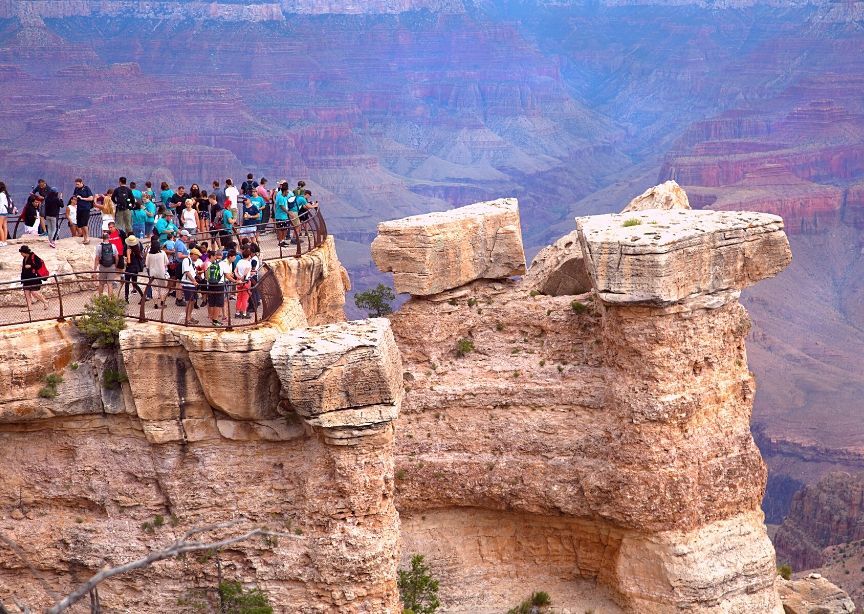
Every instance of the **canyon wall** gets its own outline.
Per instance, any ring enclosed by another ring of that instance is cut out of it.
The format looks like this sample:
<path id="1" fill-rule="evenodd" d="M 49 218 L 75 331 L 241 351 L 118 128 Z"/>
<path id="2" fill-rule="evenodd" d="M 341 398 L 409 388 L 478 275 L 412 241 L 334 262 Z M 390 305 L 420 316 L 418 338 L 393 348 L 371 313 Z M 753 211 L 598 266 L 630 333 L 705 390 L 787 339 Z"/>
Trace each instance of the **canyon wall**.
<path id="1" fill-rule="evenodd" d="M 204 541 L 220 539 L 253 527 L 274 533 L 214 551 L 176 558 L 119 577 L 100 586 L 101 606 L 112 611 L 187 612 L 218 608 L 217 585 L 225 578 L 261 588 L 275 607 L 310 612 L 388 612 L 397 610 L 396 572 L 399 523 L 393 500 L 393 426 L 401 398 L 385 392 L 389 371 L 399 372 L 398 354 L 386 320 L 341 324 L 346 278 L 331 241 L 298 259 L 271 262 L 286 296 L 282 309 L 259 326 L 231 331 L 194 330 L 168 325 L 131 323 L 120 335 L 119 350 L 90 348 L 70 321 L 0 328 L 4 375 L 0 389 L 0 511 L 0 603 L 22 602 L 39 609 L 107 565 L 120 565 L 166 545 L 193 529 L 233 520 L 238 526 L 216 528 L 201 535 Z M 363 378 L 350 381 L 357 392 L 347 412 L 325 395 L 301 395 L 291 378 L 344 360 L 346 355 Z M 290 345 L 301 337 L 320 339 L 330 348 L 314 355 Z M 39 394 L 49 375 L 61 375 L 55 399 Z M 335 337 L 343 343 L 333 350 Z"/>
<path id="2" fill-rule="evenodd" d="M 577 296 L 538 294 L 530 272 L 525 281 L 450 276 L 448 267 L 427 272 L 451 288 L 437 294 L 411 297 L 391 319 L 404 362 L 406 394 L 397 430 L 396 464 L 397 504 L 402 522 L 403 560 L 416 553 L 424 554 L 441 580 L 446 611 L 496 612 L 518 603 L 533 591 L 546 590 L 560 607 L 603 611 L 672 612 L 687 608 L 707 612 L 782 612 L 774 586 L 775 562 L 759 508 L 766 470 L 748 429 L 754 389 L 744 346 L 750 322 L 738 301 L 740 289 L 783 270 L 791 258 L 780 218 L 763 214 L 649 210 L 578 220 L 577 240 L 556 244 L 564 253 L 580 251 L 594 290 Z M 378 265 L 399 275 L 410 271 L 379 253 Z M 434 246 L 443 251 L 463 245 L 464 237 L 447 236 Z M 410 220 L 420 246 L 427 234 L 421 215 Z M 579 262 L 545 256 L 543 262 Z"/>

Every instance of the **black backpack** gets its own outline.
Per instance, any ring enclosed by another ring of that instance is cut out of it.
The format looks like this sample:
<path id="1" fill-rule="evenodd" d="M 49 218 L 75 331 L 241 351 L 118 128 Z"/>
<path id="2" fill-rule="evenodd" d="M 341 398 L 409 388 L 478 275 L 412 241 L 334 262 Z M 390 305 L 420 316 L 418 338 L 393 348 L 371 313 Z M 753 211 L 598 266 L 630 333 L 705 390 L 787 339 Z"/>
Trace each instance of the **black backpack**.
<path id="1" fill-rule="evenodd" d="M 105 267 L 109 267 L 114 266 L 115 262 L 114 252 L 114 248 L 113 244 L 109 243 L 101 243 L 101 248 L 99 262 L 101 266 Z"/>
<path id="2" fill-rule="evenodd" d="M 114 190 L 114 200 L 118 211 L 124 211 L 131 210 L 135 201 L 134 196 L 129 188 L 125 186 L 121 186 Z"/>

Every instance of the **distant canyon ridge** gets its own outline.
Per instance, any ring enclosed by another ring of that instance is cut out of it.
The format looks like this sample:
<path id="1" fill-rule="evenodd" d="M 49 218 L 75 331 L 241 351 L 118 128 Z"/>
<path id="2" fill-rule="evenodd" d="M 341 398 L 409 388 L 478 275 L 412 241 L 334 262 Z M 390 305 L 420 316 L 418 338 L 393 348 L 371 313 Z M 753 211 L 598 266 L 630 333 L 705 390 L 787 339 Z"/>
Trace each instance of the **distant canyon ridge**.
<path id="1" fill-rule="evenodd" d="M 783 215 L 792 243 L 794 261 L 785 273 L 743 294 L 755 325 L 747 344 L 758 382 L 753 428 L 770 467 L 767 508 L 769 522 L 780 523 L 797 489 L 837 467 L 858 474 L 864 466 L 864 366 L 864 240 L 864 39 L 862 2 L 526 1 L 394 0 L 367 2 L 292 0 L 266 3 L 0 0 L 0 175 L 19 202 L 39 176 L 69 193 L 73 177 L 83 175 L 94 189 L 103 190 L 121 175 L 180 184 L 246 176 L 307 180 L 320 202 L 356 288 L 363 289 L 384 279 L 371 264 L 368 250 L 378 221 L 504 196 L 518 197 L 528 255 L 574 228 L 574 216 L 618 211 L 629 199 L 661 180 L 676 179 L 697 208 L 760 210 Z"/>

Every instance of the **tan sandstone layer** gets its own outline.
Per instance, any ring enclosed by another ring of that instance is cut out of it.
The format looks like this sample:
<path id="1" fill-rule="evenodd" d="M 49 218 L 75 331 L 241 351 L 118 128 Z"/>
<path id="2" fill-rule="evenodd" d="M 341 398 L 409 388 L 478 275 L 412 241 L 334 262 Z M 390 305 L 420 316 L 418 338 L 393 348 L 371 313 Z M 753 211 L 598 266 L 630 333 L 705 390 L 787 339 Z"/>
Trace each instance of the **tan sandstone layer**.
<path id="1" fill-rule="evenodd" d="M 391 319 L 405 365 L 406 395 L 397 429 L 397 503 L 403 523 L 403 560 L 415 553 L 425 554 L 441 577 L 446 612 L 501 612 L 537 590 L 551 590 L 553 602 L 562 608 L 638 612 L 782 612 L 774 585 L 775 561 L 759 509 L 767 473 L 748 429 L 754 389 L 743 346 L 750 322 L 737 299 L 740 288 L 781 270 L 790 257 L 780 221 L 772 216 L 706 217 L 699 212 L 653 210 L 634 214 L 647 216 L 643 232 L 656 233 L 652 220 L 675 229 L 662 250 L 647 250 L 626 269 L 594 254 L 612 254 L 630 248 L 634 230 L 612 215 L 580 220 L 578 234 L 592 286 L 630 284 L 608 303 L 604 292 L 554 296 L 538 294 L 530 270 L 524 282 L 480 280 L 430 296 L 411 298 Z M 674 253 L 682 243 L 700 258 L 683 258 Z M 398 269 L 398 263 L 378 263 L 380 267 Z M 564 266 L 572 259 L 555 257 Z M 658 269 L 669 273 L 656 280 Z"/>
<path id="2" fill-rule="evenodd" d="M 37 609 L 53 601 L 47 591 L 63 594 L 104 566 L 122 564 L 168 544 L 191 528 L 242 518 L 237 529 L 222 529 L 205 537 L 218 538 L 257 526 L 280 534 L 235 544 L 220 551 L 175 559 L 107 581 L 99 588 L 103 607 L 110 611 L 149 612 L 192 612 L 218 608 L 215 590 L 221 577 L 262 588 L 278 611 L 329 612 L 387 612 L 398 610 L 395 581 L 398 546 L 398 518 L 393 502 L 393 420 L 400 400 L 372 390 L 364 397 L 374 405 L 389 404 L 394 408 L 372 428 L 348 415 L 321 426 L 294 411 L 301 400 L 287 389 L 274 365 L 282 354 L 272 349 L 277 339 L 299 334 L 308 324 L 340 321 L 347 280 L 330 241 L 310 255 L 272 263 L 285 296 L 283 307 L 271 320 L 253 328 L 218 332 L 167 325 L 131 323 L 121 334 L 120 351 L 90 349 L 70 322 L 52 322 L 0 329 L 0 347 L 7 358 L 0 368 L 9 376 L 0 389 L 0 535 L 20 545 L 20 555 L 0 544 L 0 603 L 11 604 L 13 597 Z M 398 357 L 387 321 L 353 323 L 354 329 L 380 331 L 369 345 Z M 63 374 L 56 399 L 40 398 L 39 391 L 48 373 Z M 100 382 L 107 368 L 126 373 L 129 381 L 113 391 Z M 375 361 L 360 356 L 356 368 L 367 371 Z M 307 354 L 295 364 L 299 370 L 316 357 Z M 327 326 L 317 326 L 318 333 L 327 337 Z"/>

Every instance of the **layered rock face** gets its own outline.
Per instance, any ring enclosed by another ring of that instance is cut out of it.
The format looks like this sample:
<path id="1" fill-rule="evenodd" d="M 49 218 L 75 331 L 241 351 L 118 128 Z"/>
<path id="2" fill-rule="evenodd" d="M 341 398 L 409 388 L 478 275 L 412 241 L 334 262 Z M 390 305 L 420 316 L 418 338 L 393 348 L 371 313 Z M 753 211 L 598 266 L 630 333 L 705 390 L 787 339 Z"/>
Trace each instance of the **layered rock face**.
<path id="1" fill-rule="evenodd" d="M 216 587 L 222 578 L 260 587 L 278 611 L 327 612 L 397 612 L 396 574 L 399 523 L 393 499 L 393 421 L 399 410 L 399 358 L 387 320 L 307 327 L 308 322 L 343 320 L 344 274 L 331 243 L 299 259 L 273 264 L 287 298 L 281 310 L 260 326 L 231 332 L 194 330 L 169 325 L 133 324 L 121 333 L 119 352 L 90 349 L 70 322 L 51 322 L 0 330 L 6 377 L 0 392 L 0 533 L 20 546 L 19 552 L 0 545 L 0 603 L 9 604 L 12 596 L 36 609 L 53 602 L 43 587 L 62 595 L 106 565 L 120 565 L 166 545 L 190 529 L 233 520 L 242 521 L 236 529 L 222 528 L 202 535 L 209 540 L 257 526 L 279 535 L 241 542 L 216 552 L 175 559 L 115 578 L 99 587 L 103 607 L 112 611 L 187 612 L 219 609 Z M 368 407 L 341 408 L 326 395 L 317 397 L 296 382 L 319 370 L 346 391 L 357 384 Z M 62 374 L 55 399 L 40 397 L 47 374 Z M 102 383 L 109 369 L 127 374 L 128 381 L 111 390 Z M 332 379 L 346 362 L 352 366 L 343 379 Z M 302 350 L 290 342 L 303 338 Z"/>
<path id="2" fill-rule="evenodd" d="M 813 573 L 804 578 L 788 581 L 781 578 L 778 579 L 778 591 L 783 601 L 785 614 L 850 614 L 856 611 L 854 603 L 844 591 L 817 573 Z"/>
<path id="3" fill-rule="evenodd" d="M 443 213 L 432 213 L 378 224 L 378 237 L 372 242 L 372 256 L 380 270 L 393 272 L 394 285 L 397 292 L 415 295 L 429 295 L 479 279 L 494 279 L 525 273 L 525 261 L 516 199 L 503 199 L 496 201 L 478 203 Z"/>
<path id="4" fill-rule="evenodd" d="M 390 319 L 404 360 L 406 393 L 397 433 L 397 504 L 402 520 L 403 558 L 424 553 L 441 579 L 447 611 L 495 612 L 519 602 L 533 590 L 547 590 L 561 607 L 602 611 L 671 612 L 692 608 L 702 612 L 783 612 L 774 588 L 775 562 L 759 509 L 766 472 L 748 428 L 755 384 L 746 366 L 745 338 L 750 324 L 737 298 L 740 289 L 783 268 L 790 258 L 780 222 L 774 218 L 654 210 L 643 213 L 659 223 L 624 227 L 618 217 L 579 220 L 578 235 L 594 291 L 576 296 L 539 296 L 530 285 L 509 280 L 478 280 L 431 296 L 413 297 Z M 619 253 L 659 232 L 662 221 L 670 227 L 662 248 L 618 268 L 597 253 Z M 652 285 L 658 270 L 684 282 L 677 295 Z M 617 270 L 618 280 L 645 291 L 607 293 L 603 288 Z M 590 233 L 602 225 L 608 232 Z"/>
<path id="5" fill-rule="evenodd" d="M 830 558 L 824 551 L 827 547 L 864 540 L 864 528 L 861 523 L 864 518 L 864 477 L 838 472 L 827 475 L 816 483 L 808 485 L 794 495 L 789 513 L 778 530 L 774 540 L 779 560 L 787 562 L 795 569 L 808 569 L 820 567 Z"/>

